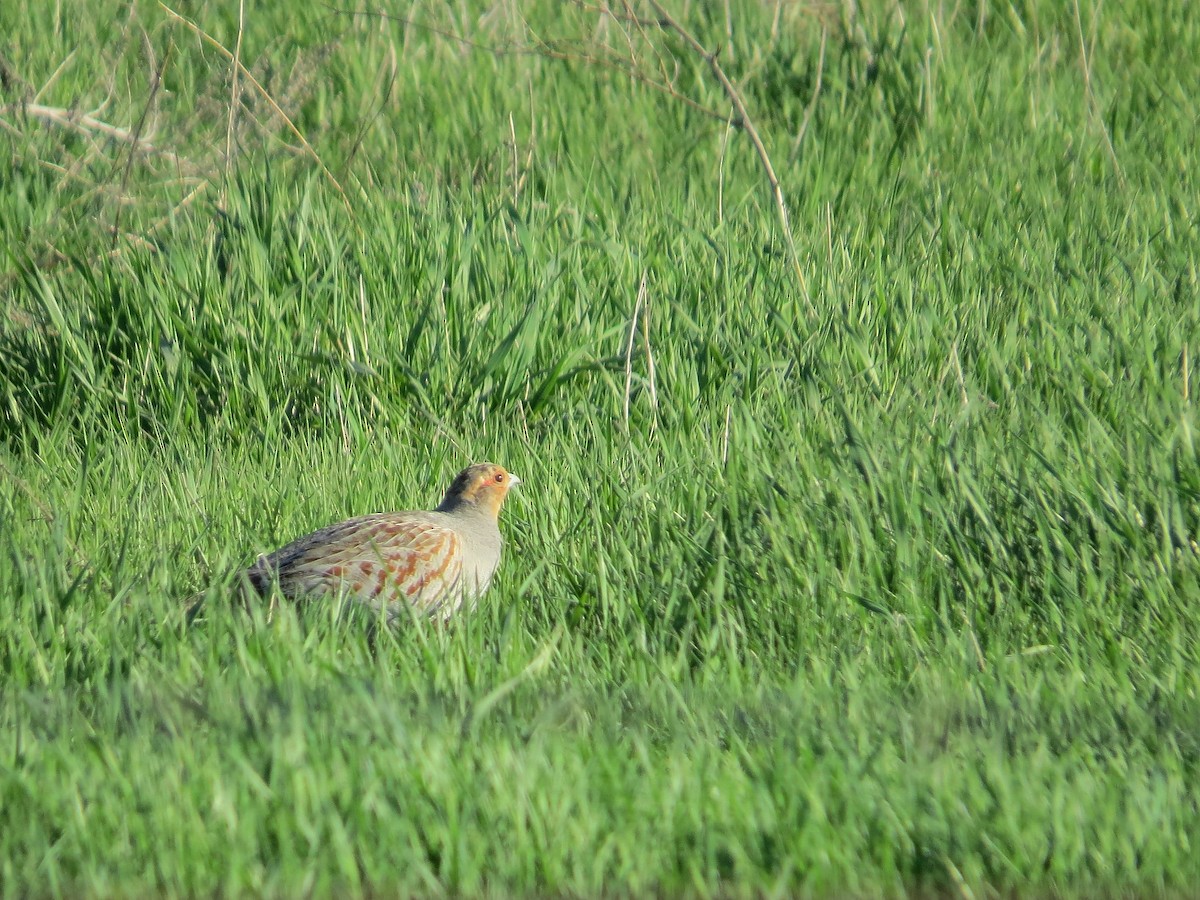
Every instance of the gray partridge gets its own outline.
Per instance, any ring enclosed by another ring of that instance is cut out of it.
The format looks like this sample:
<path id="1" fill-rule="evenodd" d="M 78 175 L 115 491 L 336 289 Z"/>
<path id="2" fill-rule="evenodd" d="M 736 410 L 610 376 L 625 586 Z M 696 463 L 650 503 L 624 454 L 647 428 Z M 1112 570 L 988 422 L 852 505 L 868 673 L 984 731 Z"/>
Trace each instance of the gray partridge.
<path id="1" fill-rule="evenodd" d="M 502 541 L 497 518 L 508 491 L 521 480 L 493 463 L 480 463 L 460 471 L 436 510 L 370 514 L 327 526 L 262 557 L 244 573 L 251 588 L 264 595 L 274 583 L 290 599 L 342 594 L 376 609 L 383 609 L 391 621 L 409 608 L 420 614 L 446 620 L 465 603 L 472 607 L 491 582 L 500 561 Z"/>

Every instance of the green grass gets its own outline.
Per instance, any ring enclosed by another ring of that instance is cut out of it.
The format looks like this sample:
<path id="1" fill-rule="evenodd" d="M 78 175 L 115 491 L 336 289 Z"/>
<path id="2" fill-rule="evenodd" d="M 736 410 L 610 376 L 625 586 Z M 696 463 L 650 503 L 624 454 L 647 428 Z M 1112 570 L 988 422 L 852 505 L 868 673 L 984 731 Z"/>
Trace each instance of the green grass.
<path id="1" fill-rule="evenodd" d="M 759 162 L 706 66 L 667 33 L 600 23 L 594 10 L 555 3 L 411 5 L 412 23 L 284 3 L 248 4 L 240 57 L 314 150 L 310 154 L 245 77 L 229 143 L 230 61 L 152 2 L 133 3 L 0 8 L 0 110 L 0 650 L 0 893 L 7 895 L 942 895 L 1186 895 L 1200 879 L 1200 554 L 1198 176 L 1200 22 L 1187 4 L 1033 3 L 984 8 L 864 3 L 862 11 L 732 3 L 671 7 L 733 77 L 782 179 L 813 311 L 803 297 Z M 507 550 L 497 583 L 476 612 L 443 629 L 417 622 L 370 639 L 370 622 L 335 603 L 243 613 L 231 603 L 236 568 L 301 533 L 350 514 L 433 505 L 458 467 L 481 458 L 504 463 L 527 482 L 503 513 Z M 25 116 L 21 103 L 81 111 L 142 136 L 171 157 Z M 714 112 L 717 119 L 584 58 L 603 44 Z M 228 48 L 237 42 L 237 5 L 200 2 L 179 10 Z M 208 589 L 205 614 L 185 625 L 181 599 Z"/>

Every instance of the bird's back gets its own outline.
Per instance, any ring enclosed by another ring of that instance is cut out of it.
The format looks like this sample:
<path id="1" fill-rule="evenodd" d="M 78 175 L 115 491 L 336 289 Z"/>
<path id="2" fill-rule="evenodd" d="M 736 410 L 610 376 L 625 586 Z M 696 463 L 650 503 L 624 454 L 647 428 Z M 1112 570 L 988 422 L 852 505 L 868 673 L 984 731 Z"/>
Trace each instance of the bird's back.
<path id="1" fill-rule="evenodd" d="M 266 593 L 274 582 L 290 598 L 341 593 L 393 615 L 409 605 L 417 612 L 442 617 L 449 616 L 467 599 L 473 600 L 486 589 L 499 562 L 501 539 L 496 523 L 480 517 L 433 511 L 366 515 L 331 525 L 305 536 L 260 559 L 247 572 L 248 581 L 260 593 Z"/>

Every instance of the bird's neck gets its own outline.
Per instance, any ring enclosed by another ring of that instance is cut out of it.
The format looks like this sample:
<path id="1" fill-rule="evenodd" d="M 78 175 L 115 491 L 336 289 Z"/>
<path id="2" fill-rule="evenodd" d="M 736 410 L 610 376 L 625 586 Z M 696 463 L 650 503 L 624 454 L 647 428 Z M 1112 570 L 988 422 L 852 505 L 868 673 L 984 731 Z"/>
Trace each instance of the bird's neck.
<path id="1" fill-rule="evenodd" d="M 437 511 L 455 515 L 462 518 L 470 518 L 485 521 L 489 520 L 495 522 L 498 517 L 498 509 L 494 509 L 488 504 L 470 500 L 460 497 L 446 497 L 437 508 Z"/>

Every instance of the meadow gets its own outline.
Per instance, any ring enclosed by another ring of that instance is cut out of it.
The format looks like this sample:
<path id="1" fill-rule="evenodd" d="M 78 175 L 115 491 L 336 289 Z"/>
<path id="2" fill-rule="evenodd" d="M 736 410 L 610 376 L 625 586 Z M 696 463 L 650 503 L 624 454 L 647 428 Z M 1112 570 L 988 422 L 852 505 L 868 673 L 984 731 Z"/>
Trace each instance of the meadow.
<path id="1" fill-rule="evenodd" d="M 1188 896 L 1200 882 L 1200 469 L 1198 459 L 1200 18 L 1189 3 L 667 1 L 612 5 L 500 0 L 374 5 L 60 0 L 0 5 L 0 676 L 0 896 L 542 896 Z M 360 512 L 432 507 L 459 467 L 489 458 L 524 479 L 501 516 L 507 555 L 480 608 L 445 628 L 418 621 L 382 631 L 336 598 L 303 606 L 235 604 L 237 568 L 302 533 Z M 183 599 L 199 590 L 207 602 L 189 623 Z"/>

